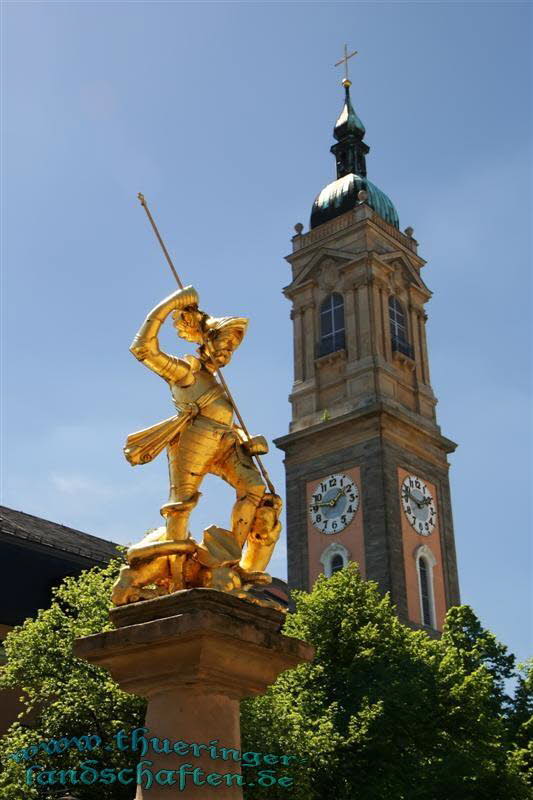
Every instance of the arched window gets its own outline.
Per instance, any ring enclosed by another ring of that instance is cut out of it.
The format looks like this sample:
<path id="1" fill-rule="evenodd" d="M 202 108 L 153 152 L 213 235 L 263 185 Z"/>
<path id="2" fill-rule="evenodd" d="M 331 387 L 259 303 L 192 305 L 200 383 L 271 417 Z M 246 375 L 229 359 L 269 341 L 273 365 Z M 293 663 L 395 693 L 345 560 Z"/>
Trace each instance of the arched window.
<path id="1" fill-rule="evenodd" d="M 330 562 L 331 574 L 333 574 L 341 569 L 345 566 L 343 558 L 340 554 L 335 554 L 332 558 Z"/>
<path id="2" fill-rule="evenodd" d="M 421 604 L 423 619 L 423 623 L 431 627 L 433 622 L 432 618 L 429 581 L 430 582 L 428 565 L 425 557 L 420 557 L 419 562 L 420 586 Z"/>
<path id="3" fill-rule="evenodd" d="M 324 573 L 326 577 L 331 577 L 331 575 L 345 567 L 348 563 L 350 554 L 346 547 L 339 542 L 332 542 L 323 552 L 320 558 L 320 561 L 324 569 Z"/>
<path id="4" fill-rule="evenodd" d="M 436 563 L 436 560 L 428 546 L 424 545 L 419 548 L 416 555 L 417 570 L 419 582 L 419 589 L 421 620 L 423 625 L 433 628 L 436 628 L 434 595 L 433 582 L 433 569 Z"/>
<path id="5" fill-rule="evenodd" d="M 345 345 L 344 304 L 342 296 L 338 293 L 333 293 L 326 298 L 322 303 L 320 309 L 320 330 L 319 357 L 344 349 Z"/>
<path id="6" fill-rule="evenodd" d="M 389 315 L 391 338 L 392 350 L 400 352 L 412 358 L 414 357 L 412 346 L 409 343 L 407 321 L 401 302 L 392 294 L 389 298 Z"/>

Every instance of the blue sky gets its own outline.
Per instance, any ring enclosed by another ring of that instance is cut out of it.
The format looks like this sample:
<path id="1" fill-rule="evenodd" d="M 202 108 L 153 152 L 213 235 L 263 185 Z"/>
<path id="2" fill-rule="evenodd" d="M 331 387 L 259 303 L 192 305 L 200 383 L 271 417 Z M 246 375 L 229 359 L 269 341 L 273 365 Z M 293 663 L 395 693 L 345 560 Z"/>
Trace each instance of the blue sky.
<path id="1" fill-rule="evenodd" d="M 523 3 L 95 3 L 15 3 L 3 4 L 3 396 L 2 503 L 120 542 L 133 541 L 159 522 L 158 510 L 168 491 L 165 458 L 133 470 L 121 455 L 124 436 L 173 413 L 165 383 L 140 366 L 127 349 L 148 308 L 173 289 L 172 279 L 137 200 L 137 191 L 145 193 L 184 281 L 198 287 L 203 307 L 214 315 L 249 315 L 250 331 L 225 375 L 252 429 L 272 439 L 287 432 L 293 363 L 289 307 L 280 290 L 290 279 L 286 256 L 296 221 L 307 225 L 314 195 L 334 177 L 331 130 L 342 104 L 341 73 L 333 68 L 346 42 L 360 53 L 352 62 L 352 101 L 367 130 L 369 178 L 394 199 L 402 228 L 412 225 L 427 263 L 423 276 L 434 294 L 427 311 L 432 380 L 442 432 L 460 444 L 451 461 L 452 494 L 462 597 L 521 659 L 530 654 L 531 502 L 531 118 L 530 5 Z M 224 523 L 231 504 L 231 492 L 213 477 L 204 484 L 204 500 L 195 513 L 193 534 L 212 522 Z M 276 484 L 283 487 L 282 453 L 274 449 L 266 459 Z M 272 573 L 285 577 L 285 542 L 272 561 Z M 180 352 L 171 329 L 163 343 Z"/>

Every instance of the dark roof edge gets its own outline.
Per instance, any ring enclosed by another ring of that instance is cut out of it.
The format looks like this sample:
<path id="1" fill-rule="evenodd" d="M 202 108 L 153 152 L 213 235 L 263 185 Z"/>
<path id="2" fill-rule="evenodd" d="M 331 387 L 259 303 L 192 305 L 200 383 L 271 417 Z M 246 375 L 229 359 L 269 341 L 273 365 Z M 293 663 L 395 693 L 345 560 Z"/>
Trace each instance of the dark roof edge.
<path id="1" fill-rule="evenodd" d="M 18 539 L 34 542 L 57 551 L 68 552 L 100 562 L 105 563 L 117 554 L 117 543 L 33 515 L 4 506 L 0 506 L 0 532 L 7 534 Z"/>

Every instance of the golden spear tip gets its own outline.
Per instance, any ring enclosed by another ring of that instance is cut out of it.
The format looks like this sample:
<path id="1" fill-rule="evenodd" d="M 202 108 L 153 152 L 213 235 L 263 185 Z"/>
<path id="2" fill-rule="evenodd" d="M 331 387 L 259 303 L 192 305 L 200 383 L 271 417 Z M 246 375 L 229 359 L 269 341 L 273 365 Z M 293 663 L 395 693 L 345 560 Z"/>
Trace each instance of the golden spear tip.
<path id="1" fill-rule="evenodd" d="M 137 196 L 140 202 L 144 207 L 145 204 L 145 200 L 144 196 L 140 191 Z"/>

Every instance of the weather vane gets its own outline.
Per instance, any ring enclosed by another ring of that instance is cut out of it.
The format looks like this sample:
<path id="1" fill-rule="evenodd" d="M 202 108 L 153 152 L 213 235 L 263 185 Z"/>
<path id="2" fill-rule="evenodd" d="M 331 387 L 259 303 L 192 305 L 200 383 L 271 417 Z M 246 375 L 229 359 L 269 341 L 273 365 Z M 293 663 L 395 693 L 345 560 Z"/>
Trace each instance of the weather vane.
<path id="1" fill-rule="evenodd" d="M 344 57 L 335 64 L 335 67 L 339 66 L 344 64 L 345 72 L 345 76 L 342 82 L 344 86 L 348 85 L 348 86 L 352 85 L 348 75 L 348 60 L 354 56 L 359 52 L 355 51 L 349 54 L 347 43 L 344 46 Z"/>

